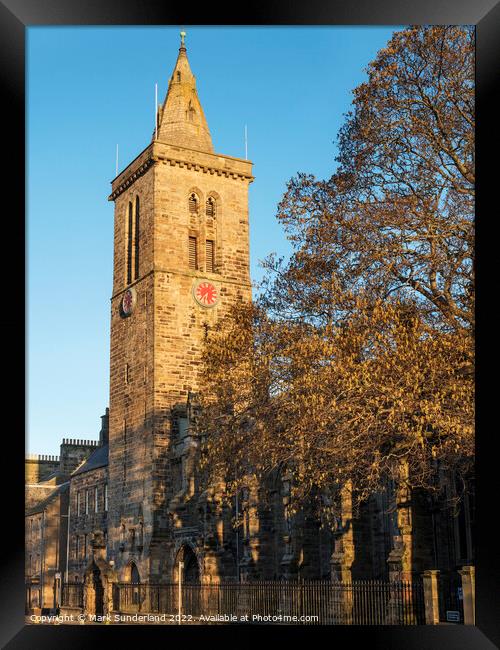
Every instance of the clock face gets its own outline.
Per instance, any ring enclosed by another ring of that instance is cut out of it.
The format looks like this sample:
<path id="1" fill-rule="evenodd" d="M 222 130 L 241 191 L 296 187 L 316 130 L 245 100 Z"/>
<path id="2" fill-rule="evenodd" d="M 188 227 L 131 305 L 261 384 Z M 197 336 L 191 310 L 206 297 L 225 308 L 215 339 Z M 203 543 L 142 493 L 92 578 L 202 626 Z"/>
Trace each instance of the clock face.
<path id="1" fill-rule="evenodd" d="M 217 304 L 219 297 L 219 293 L 217 288 L 211 281 L 205 280 L 197 281 L 193 288 L 193 294 L 196 301 L 203 307 L 212 307 Z"/>
<path id="2" fill-rule="evenodd" d="M 121 305 L 122 312 L 124 316 L 129 316 L 132 312 L 134 308 L 135 304 L 135 290 L 131 288 L 127 289 L 123 295 Z"/>

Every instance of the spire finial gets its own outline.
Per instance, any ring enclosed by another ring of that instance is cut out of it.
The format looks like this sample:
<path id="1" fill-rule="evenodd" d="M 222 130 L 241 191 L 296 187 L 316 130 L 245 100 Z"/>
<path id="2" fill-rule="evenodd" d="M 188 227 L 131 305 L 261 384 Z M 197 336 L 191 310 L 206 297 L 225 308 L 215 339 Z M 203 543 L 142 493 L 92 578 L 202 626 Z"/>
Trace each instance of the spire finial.
<path id="1" fill-rule="evenodd" d="M 184 49 L 185 49 L 185 40 L 186 32 L 182 31 L 180 32 L 181 40 L 181 48 Z"/>

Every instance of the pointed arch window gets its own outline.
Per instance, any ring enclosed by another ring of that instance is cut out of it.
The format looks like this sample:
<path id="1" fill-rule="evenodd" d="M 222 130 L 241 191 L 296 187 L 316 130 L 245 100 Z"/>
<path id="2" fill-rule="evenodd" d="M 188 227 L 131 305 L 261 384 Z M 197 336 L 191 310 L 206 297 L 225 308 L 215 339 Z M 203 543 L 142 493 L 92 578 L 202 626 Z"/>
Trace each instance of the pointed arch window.
<path id="1" fill-rule="evenodd" d="M 215 201 L 212 196 L 207 199 L 206 206 L 206 216 L 212 218 L 214 218 L 216 213 L 216 206 Z"/>
<path id="2" fill-rule="evenodd" d="M 133 206 L 131 200 L 128 204 L 128 212 L 127 245 L 127 284 L 130 284 L 132 281 L 132 264 L 133 242 Z"/>
<path id="3" fill-rule="evenodd" d="M 198 198 L 195 193 L 192 193 L 189 197 L 189 202 L 188 200 L 189 208 L 189 212 L 192 214 L 196 214 L 198 211 Z"/>
<path id="4" fill-rule="evenodd" d="M 134 226 L 135 232 L 135 279 L 138 279 L 139 275 L 139 256 L 140 234 L 140 204 L 139 197 L 137 195 L 135 205 L 135 222 Z"/>
<path id="5" fill-rule="evenodd" d="M 130 565 L 129 573 L 130 579 L 130 583 L 133 585 L 132 590 L 132 605 L 138 605 L 140 600 L 139 594 L 140 576 L 138 569 L 135 563 L 133 561 Z"/>
<path id="6" fill-rule="evenodd" d="M 181 72 L 179 71 L 177 71 L 177 81 L 180 82 L 181 80 Z"/>
<path id="7" fill-rule="evenodd" d="M 126 285 L 131 284 L 133 280 L 139 279 L 140 227 L 140 203 L 139 196 L 136 196 L 135 201 L 129 201 L 128 205 L 126 223 Z"/>
<path id="8" fill-rule="evenodd" d="M 135 563 L 133 561 L 130 565 L 130 582 L 131 582 L 135 584 L 140 584 L 141 580 L 140 579 L 140 575 L 137 567 Z"/>

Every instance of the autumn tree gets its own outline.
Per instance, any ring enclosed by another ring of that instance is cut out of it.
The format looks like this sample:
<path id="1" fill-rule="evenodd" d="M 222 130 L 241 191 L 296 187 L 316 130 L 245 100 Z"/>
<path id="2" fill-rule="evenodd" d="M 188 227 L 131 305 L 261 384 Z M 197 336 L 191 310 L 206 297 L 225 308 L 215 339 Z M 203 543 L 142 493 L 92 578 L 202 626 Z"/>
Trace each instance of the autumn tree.
<path id="1" fill-rule="evenodd" d="M 296 501 L 327 493 L 348 479 L 354 482 L 359 499 L 384 486 L 403 458 L 409 465 L 411 486 L 435 488 L 438 465 L 466 476 L 473 460 L 473 366 L 474 56 L 474 30 L 454 27 L 413 27 L 397 32 L 368 68 L 368 80 L 355 89 L 353 105 L 339 134 L 337 168 L 331 179 L 320 180 L 303 173 L 291 179 L 277 213 L 295 249 L 289 262 L 268 258 L 266 288 L 256 304 L 235 309 L 230 318 L 210 335 L 206 353 L 205 424 L 207 467 L 233 481 L 249 472 L 262 477 L 285 467 L 293 476 Z"/>

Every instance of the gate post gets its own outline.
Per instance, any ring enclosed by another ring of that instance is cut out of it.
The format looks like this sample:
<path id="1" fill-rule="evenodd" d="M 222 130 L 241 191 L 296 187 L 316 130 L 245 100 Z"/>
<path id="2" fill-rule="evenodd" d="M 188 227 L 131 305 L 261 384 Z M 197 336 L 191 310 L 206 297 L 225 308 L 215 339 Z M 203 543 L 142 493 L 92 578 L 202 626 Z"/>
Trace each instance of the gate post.
<path id="1" fill-rule="evenodd" d="M 475 625 L 475 566 L 464 566 L 459 572 L 461 577 L 463 597 L 464 623 L 466 625 Z"/>
<path id="2" fill-rule="evenodd" d="M 424 597 L 425 609 L 425 623 L 428 625 L 434 625 L 439 624 L 439 605 L 438 580 L 439 570 L 426 570 L 423 574 Z"/>

